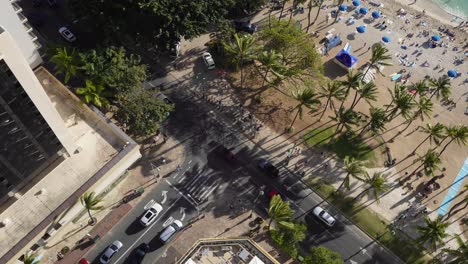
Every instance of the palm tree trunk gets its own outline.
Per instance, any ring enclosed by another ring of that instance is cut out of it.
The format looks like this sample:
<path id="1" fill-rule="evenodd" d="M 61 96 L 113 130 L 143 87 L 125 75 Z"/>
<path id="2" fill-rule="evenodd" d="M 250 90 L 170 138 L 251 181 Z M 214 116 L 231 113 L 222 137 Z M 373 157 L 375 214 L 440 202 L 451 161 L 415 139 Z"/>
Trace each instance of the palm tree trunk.
<path id="1" fill-rule="evenodd" d="M 353 110 L 355 106 L 359 103 L 362 98 L 361 96 L 358 96 L 357 100 L 354 102 L 352 104 L 350 109 Z"/>
<path id="2" fill-rule="evenodd" d="M 347 87 L 346 94 L 345 92 L 345 97 L 342 101 L 339 108 L 337 109 L 341 109 L 343 106 L 345 101 L 349 95 L 349 94 L 351 87 Z"/>
<path id="3" fill-rule="evenodd" d="M 410 175 L 415 175 L 417 171 L 421 169 L 424 165 L 422 162 Z"/>
<path id="4" fill-rule="evenodd" d="M 279 20 L 281 20 L 285 5 L 287 1 L 288 0 L 283 0 L 283 2 L 279 17 Z"/>
<path id="5" fill-rule="evenodd" d="M 357 138 L 361 137 L 366 131 L 367 127 L 371 124 L 370 123 L 369 121 L 365 126 L 364 125 L 360 132 L 356 137 Z"/>
<path id="6" fill-rule="evenodd" d="M 309 8 L 307 17 L 308 19 L 306 33 L 308 33 L 311 19 L 312 4 L 312 0 L 310 0 L 309 3 L 308 8 Z"/>
<path id="7" fill-rule="evenodd" d="M 349 172 L 345 177 L 345 178 L 340 185 L 336 190 L 335 193 L 338 193 L 344 185 L 345 182 L 349 176 Z"/>
<path id="8" fill-rule="evenodd" d="M 442 154 L 447 148 L 455 139 L 451 139 L 443 148 L 439 154 L 438 156 L 439 158 Z"/>
<path id="9" fill-rule="evenodd" d="M 325 106 L 323 111 L 319 119 L 319 122 L 321 120 L 325 113 L 327 109 L 330 99 L 329 97 L 328 99 Z"/>
<path id="10" fill-rule="evenodd" d="M 91 212 L 88 208 L 87 211 L 91 222 L 94 222 L 94 219 L 92 215 L 91 216 Z"/>
<path id="11" fill-rule="evenodd" d="M 324 1 L 321 1 L 320 6 L 319 4 L 318 9 L 315 17 L 311 24 L 308 25 L 308 27 L 311 25 L 315 24 L 315 23 L 317 20 L 320 13 L 320 11 Z"/>
<path id="12" fill-rule="evenodd" d="M 299 109 L 298 109 L 296 114 L 288 130 L 291 130 L 299 114 Z"/>
<path id="13" fill-rule="evenodd" d="M 353 202 L 355 202 L 360 199 L 362 195 L 366 193 L 368 190 L 367 188 L 361 192 L 356 196 L 353 198 Z"/>
<path id="14" fill-rule="evenodd" d="M 430 134 L 429 136 L 428 136 L 414 149 L 412 153 L 415 153 L 417 149 L 425 143 L 431 136 Z"/>
<path id="15" fill-rule="evenodd" d="M 270 9 L 268 16 L 268 26 L 270 30 L 271 28 L 271 15 L 273 11 L 273 9 Z"/>
<path id="16" fill-rule="evenodd" d="M 408 121 L 408 123 L 406 127 L 401 131 L 399 132 L 402 133 L 407 130 L 414 120 L 415 119 L 410 119 L 412 120 Z"/>
<path id="17" fill-rule="evenodd" d="M 468 203 L 465 199 L 461 201 L 452 206 L 452 207 L 447 214 L 447 218 L 449 218 L 452 214 L 456 214 L 459 211 L 464 210 L 467 206 L 468 208 Z M 462 208 L 456 210 L 454 209 L 458 207 L 465 202 L 465 206 Z M 455 211 L 455 213 L 452 212 Z"/>
<path id="18" fill-rule="evenodd" d="M 241 56 L 240 65 L 240 71 L 241 77 L 240 75 L 241 81 L 241 88 L 242 90 L 244 81 L 243 70 L 243 56 Z"/>
<path id="19" fill-rule="evenodd" d="M 363 75 L 361 80 L 362 82 L 369 71 L 374 65 L 374 63 L 370 63 L 368 68 Z"/>

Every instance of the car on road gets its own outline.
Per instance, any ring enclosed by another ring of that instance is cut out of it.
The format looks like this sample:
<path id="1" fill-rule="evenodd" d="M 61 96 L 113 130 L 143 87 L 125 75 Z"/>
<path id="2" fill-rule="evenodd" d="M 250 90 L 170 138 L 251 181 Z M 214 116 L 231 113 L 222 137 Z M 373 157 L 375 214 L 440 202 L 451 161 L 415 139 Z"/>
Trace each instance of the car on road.
<path id="1" fill-rule="evenodd" d="M 331 227 L 335 224 L 336 220 L 327 212 L 322 208 L 318 206 L 313 209 L 313 214 L 328 226 Z"/>
<path id="2" fill-rule="evenodd" d="M 260 159 L 258 163 L 258 167 L 264 171 L 267 175 L 273 178 L 277 178 L 279 175 L 279 169 L 267 160 L 265 159 Z"/>
<path id="3" fill-rule="evenodd" d="M 62 37 L 64 38 L 69 42 L 74 42 L 76 39 L 75 35 L 66 27 L 62 27 L 58 30 Z"/>
<path id="4" fill-rule="evenodd" d="M 149 245 L 146 243 L 142 243 L 134 252 L 134 253 L 131 257 L 131 264 L 138 264 L 142 262 L 146 254 L 150 249 Z"/>
<path id="5" fill-rule="evenodd" d="M 246 32 L 250 34 L 252 34 L 257 30 L 257 26 L 251 23 L 249 22 L 251 21 L 234 21 L 234 27 L 236 30 L 237 31 L 241 31 Z"/>
<path id="6" fill-rule="evenodd" d="M 183 226 L 182 222 L 178 220 L 175 220 L 175 221 L 165 228 L 160 235 L 159 240 L 164 243 L 167 243 L 176 232 L 180 230 Z"/>
<path id="7" fill-rule="evenodd" d="M 159 214 L 163 209 L 163 207 L 158 203 L 154 203 L 144 214 L 141 218 L 140 221 L 141 224 L 146 227 L 147 226 L 151 224 L 157 217 Z"/>
<path id="8" fill-rule="evenodd" d="M 123 246 L 122 242 L 121 242 L 118 240 L 116 240 L 106 249 L 100 258 L 100 263 L 102 264 L 106 264 L 110 262 L 110 260 L 114 254 L 118 252 Z"/>
<path id="9" fill-rule="evenodd" d="M 89 260 L 85 259 L 87 258 L 83 258 L 79 260 L 78 264 L 90 264 Z"/>
<path id="10" fill-rule="evenodd" d="M 208 52 L 204 52 L 202 55 L 203 60 L 208 69 L 210 69 L 210 70 L 215 68 L 215 64 L 211 54 Z"/>

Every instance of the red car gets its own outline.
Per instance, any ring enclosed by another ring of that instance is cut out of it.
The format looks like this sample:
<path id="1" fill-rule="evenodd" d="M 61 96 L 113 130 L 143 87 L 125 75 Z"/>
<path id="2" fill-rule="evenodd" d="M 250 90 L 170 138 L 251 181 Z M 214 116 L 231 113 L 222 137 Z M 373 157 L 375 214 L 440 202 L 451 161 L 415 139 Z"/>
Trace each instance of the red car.
<path id="1" fill-rule="evenodd" d="M 77 263 L 80 264 L 90 264 L 90 262 L 85 258 L 84 258 L 80 259 L 81 260 Z"/>
<path id="2" fill-rule="evenodd" d="M 277 195 L 279 195 L 279 192 L 275 189 L 274 188 L 267 193 L 267 194 L 270 199 L 274 196 Z"/>

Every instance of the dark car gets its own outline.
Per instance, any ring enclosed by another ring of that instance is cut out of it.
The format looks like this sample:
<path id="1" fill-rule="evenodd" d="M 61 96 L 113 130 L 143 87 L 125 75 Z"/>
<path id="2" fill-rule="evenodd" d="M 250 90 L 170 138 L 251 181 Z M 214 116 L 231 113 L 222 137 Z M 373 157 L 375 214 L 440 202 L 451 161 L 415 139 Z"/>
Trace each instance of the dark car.
<path id="1" fill-rule="evenodd" d="M 259 168 L 263 170 L 269 176 L 273 178 L 277 178 L 279 175 L 279 169 L 277 168 L 267 160 L 265 159 L 260 159 L 258 163 Z"/>
<path id="2" fill-rule="evenodd" d="M 237 31 L 242 31 L 246 32 L 250 34 L 252 34 L 257 30 L 257 26 L 247 21 L 247 22 L 238 21 L 234 21 L 234 26 Z"/>
<path id="3" fill-rule="evenodd" d="M 131 258 L 131 263 L 134 264 L 138 264 L 142 262 L 146 254 L 149 250 L 150 248 L 148 244 L 144 243 L 142 243 L 134 252 L 134 253 Z"/>

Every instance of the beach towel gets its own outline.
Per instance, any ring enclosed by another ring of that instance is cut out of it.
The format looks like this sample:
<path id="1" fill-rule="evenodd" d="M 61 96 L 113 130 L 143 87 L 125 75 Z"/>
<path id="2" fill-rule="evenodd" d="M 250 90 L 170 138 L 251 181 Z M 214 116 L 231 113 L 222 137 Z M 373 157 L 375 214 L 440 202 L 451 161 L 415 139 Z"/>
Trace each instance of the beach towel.
<path id="1" fill-rule="evenodd" d="M 401 74 L 395 73 L 391 75 L 390 74 L 391 81 L 395 81 L 401 78 Z"/>

